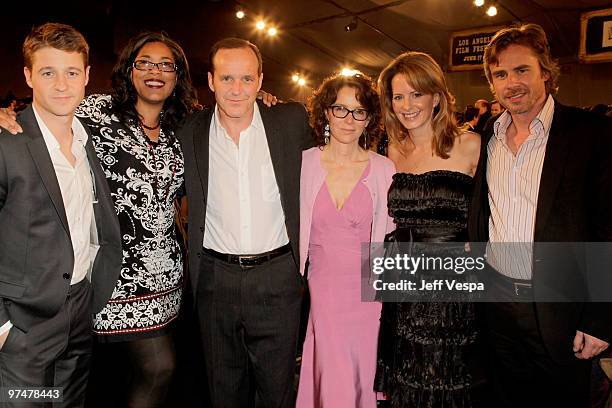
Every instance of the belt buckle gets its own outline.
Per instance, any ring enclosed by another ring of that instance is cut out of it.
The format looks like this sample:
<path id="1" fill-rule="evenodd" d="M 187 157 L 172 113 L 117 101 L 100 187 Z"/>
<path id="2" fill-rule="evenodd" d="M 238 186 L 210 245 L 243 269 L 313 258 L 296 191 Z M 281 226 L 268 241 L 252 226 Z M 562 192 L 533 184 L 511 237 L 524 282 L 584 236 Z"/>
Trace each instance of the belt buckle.
<path id="1" fill-rule="evenodd" d="M 251 268 L 256 266 L 257 264 L 255 259 L 251 256 L 238 256 L 238 263 L 241 268 Z"/>

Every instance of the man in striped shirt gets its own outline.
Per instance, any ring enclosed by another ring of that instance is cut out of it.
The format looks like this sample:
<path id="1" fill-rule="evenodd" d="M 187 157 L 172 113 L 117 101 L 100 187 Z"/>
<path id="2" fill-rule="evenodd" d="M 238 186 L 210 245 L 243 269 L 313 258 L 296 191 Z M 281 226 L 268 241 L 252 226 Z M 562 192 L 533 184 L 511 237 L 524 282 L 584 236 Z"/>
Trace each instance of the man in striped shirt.
<path id="1" fill-rule="evenodd" d="M 570 251 L 545 251 L 552 246 L 541 242 L 575 242 L 612 241 L 612 166 L 606 156 L 612 151 L 612 122 L 606 118 L 599 118 L 578 109 L 563 106 L 553 98 L 559 73 L 558 66 L 551 56 L 545 33 L 539 25 L 529 24 L 500 30 L 485 49 L 484 70 L 497 100 L 507 109 L 495 122 L 490 132 L 484 136 L 483 148 L 477 173 L 469 223 L 470 239 L 474 242 L 488 242 L 486 254 L 489 266 L 487 288 L 495 293 L 495 302 L 484 306 L 489 342 L 493 353 L 496 393 L 500 406 L 513 407 L 549 406 L 574 408 L 588 406 L 590 359 L 606 349 L 612 336 L 612 307 L 607 304 L 588 302 L 588 272 Z"/>

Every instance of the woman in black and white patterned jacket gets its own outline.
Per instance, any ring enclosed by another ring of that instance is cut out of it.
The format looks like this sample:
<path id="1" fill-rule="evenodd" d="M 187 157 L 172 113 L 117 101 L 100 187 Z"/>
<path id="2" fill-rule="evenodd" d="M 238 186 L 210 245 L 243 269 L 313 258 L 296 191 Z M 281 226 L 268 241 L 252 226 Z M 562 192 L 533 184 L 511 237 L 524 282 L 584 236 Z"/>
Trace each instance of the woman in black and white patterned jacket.
<path id="1" fill-rule="evenodd" d="M 195 91 L 192 86 L 187 61 L 182 49 L 177 43 L 160 33 L 143 33 L 131 39 L 122 52 L 112 74 L 112 95 L 92 95 L 85 98 L 75 114 L 87 123 L 92 132 L 92 140 L 105 173 L 120 222 L 123 248 L 123 261 L 119 279 L 110 300 L 103 310 L 94 316 L 94 331 L 99 342 L 120 342 L 127 349 L 134 371 L 126 405 L 142 407 L 155 406 L 163 401 L 175 364 L 174 348 L 169 330 L 180 310 L 183 287 L 183 258 L 176 234 L 174 201 L 183 186 L 183 153 L 174 132 L 186 115 L 198 107 Z"/>

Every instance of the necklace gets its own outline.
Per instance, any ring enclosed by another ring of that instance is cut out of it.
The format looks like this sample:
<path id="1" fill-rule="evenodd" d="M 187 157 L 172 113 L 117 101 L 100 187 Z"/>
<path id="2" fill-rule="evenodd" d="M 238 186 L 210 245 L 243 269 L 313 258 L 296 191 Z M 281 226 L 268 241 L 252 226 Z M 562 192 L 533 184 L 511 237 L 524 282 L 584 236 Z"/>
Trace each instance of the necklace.
<path id="1" fill-rule="evenodd" d="M 139 124 L 144 128 L 148 130 L 155 130 L 159 128 L 161 123 L 161 119 L 160 121 L 159 119 L 156 125 L 151 127 L 147 126 L 140 118 L 139 120 Z"/>

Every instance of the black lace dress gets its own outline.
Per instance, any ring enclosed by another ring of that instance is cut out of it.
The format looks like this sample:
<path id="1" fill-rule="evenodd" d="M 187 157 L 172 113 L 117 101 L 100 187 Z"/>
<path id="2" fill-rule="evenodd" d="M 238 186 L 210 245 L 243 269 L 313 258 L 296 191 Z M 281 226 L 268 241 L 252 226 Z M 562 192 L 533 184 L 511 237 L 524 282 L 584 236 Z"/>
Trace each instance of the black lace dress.
<path id="1" fill-rule="evenodd" d="M 448 301 L 424 301 L 420 299 L 401 302 L 387 302 L 383 304 L 379 342 L 378 364 L 375 388 L 388 396 L 391 407 L 446 408 L 472 407 L 470 390 L 472 377 L 466 363 L 468 350 L 476 340 L 475 308 L 473 303 L 456 299 Z M 442 242 L 457 243 L 466 241 L 468 202 L 472 185 L 472 178 L 464 173 L 440 170 L 419 174 L 398 173 L 394 177 L 389 192 L 389 212 L 394 218 L 397 230 L 388 236 L 388 241 L 411 242 L 415 245 L 425 245 Z M 470 279 L 468 274 L 462 279 Z"/>

